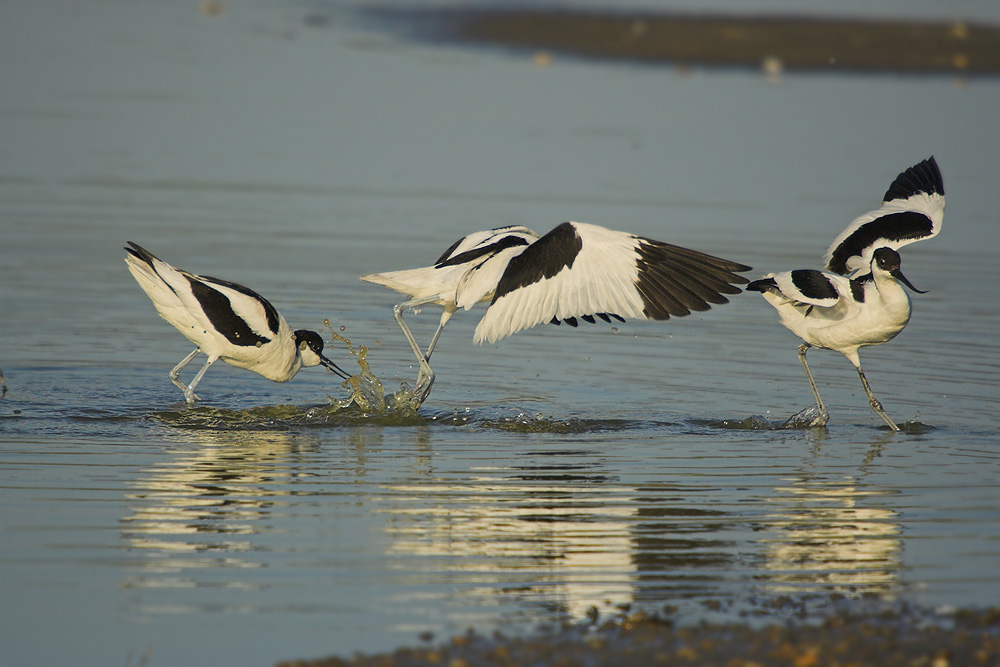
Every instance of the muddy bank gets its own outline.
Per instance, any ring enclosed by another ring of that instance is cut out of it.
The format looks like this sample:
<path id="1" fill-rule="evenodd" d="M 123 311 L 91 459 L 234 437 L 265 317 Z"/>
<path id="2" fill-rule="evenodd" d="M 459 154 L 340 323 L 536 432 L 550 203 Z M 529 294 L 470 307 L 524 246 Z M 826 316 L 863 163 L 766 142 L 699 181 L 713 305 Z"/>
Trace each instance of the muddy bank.
<path id="1" fill-rule="evenodd" d="M 858 615 L 844 613 L 830 616 L 820 623 L 808 624 L 801 621 L 774 623 L 757 629 L 744 624 L 708 624 L 678 628 L 667 618 L 639 614 L 605 623 L 597 628 L 574 627 L 529 638 L 484 637 L 471 632 L 445 641 L 373 656 L 333 657 L 280 663 L 279 667 L 465 667 L 486 666 L 619 667 L 623 665 L 715 665 L 731 667 L 771 666 L 776 667 L 827 667 L 851 665 L 857 667 L 945 667 L 963 665 L 1000 665 L 1000 608 L 988 610 L 959 612 L 944 620 L 906 611 Z"/>
<path id="2" fill-rule="evenodd" d="M 694 15 L 635 12 L 586 11 L 573 9 L 513 9 L 459 8 L 404 10 L 383 8 L 368 10 L 366 14 L 416 39 L 496 47 L 591 58 L 693 66 L 759 68 L 814 71 L 996 75 L 1000 72 L 1000 26 L 955 22 L 943 23 L 790 17 Z"/>

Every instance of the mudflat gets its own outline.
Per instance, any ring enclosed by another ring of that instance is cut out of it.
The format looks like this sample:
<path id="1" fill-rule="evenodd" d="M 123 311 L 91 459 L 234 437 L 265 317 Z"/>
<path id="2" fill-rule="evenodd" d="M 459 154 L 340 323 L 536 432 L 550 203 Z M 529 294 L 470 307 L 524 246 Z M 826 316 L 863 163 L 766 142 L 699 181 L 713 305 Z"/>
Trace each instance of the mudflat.
<path id="1" fill-rule="evenodd" d="M 955 21 L 935 22 L 789 16 L 672 14 L 643 11 L 607 11 L 568 9 L 441 8 L 437 9 L 374 9 L 373 14 L 392 20 L 419 38 L 570 55 L 581 57 L 651 63 L 671 63 L 681 66 L 743 67 L 779 67 L 786 70 L 845 71 L 995 75 L 1000 72 L 1000 26 Z"/>

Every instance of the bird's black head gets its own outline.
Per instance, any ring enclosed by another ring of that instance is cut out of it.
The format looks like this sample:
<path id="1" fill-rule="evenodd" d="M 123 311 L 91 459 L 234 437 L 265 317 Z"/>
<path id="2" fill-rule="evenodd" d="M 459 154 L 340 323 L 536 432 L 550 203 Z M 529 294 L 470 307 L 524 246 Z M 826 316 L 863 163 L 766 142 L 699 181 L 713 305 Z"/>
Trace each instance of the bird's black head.
<path id="1" fill-rule="evenodd" d="M 302 366 L 307 367 L 322 365 L 346 380 L 351 376 L 323 355 L 324 343 L 321 336 L 316 332 L 309 330 L 296 330 L 293 335 L 293 340 L 299 350 Z"/>
<path id="2" fill-rule="evenodd" d="M 875 250 L 873 254 L 873 260 L 878 267 L 884 271 L 891 272 L 900 268 L 901 258 L 898 252 L 888 247 L 882 247 Z"/>
<path id="3" fill-rule="evenodd" d="M 293 340 L 302 352 L 308 349 L 312 351 L 317 355 L 322 355 L 324 344 L 322 337 L 317 332 L 309 330 L 296 330 L 293 335 Z"/>
<path id="4" fill-rule="evenodd" d="M 875 250 L 872 257 L 872 268 L 874 273 L 876 269 L 888 274 L 895 278 L 915 293 L 923 294 L 927 292 L 916 289 L 902 273 L 900 268 L 901 264 L 901 258 L 897 251 L 888 247 L 882 247 Z"/>

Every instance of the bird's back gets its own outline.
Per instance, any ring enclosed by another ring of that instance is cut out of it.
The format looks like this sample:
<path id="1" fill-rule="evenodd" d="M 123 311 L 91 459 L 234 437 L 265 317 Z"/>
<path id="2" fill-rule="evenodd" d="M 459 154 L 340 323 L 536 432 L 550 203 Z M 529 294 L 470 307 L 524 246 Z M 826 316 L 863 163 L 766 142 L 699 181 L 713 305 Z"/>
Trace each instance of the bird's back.
<path id="1" fill-rule="evenodd" d="M 527 247 L 539 237 L 534 231 L 522 226 L 508 226 L 473 233 L 465 236 L 449 246 L 433 265 L 419 268 L 363 275 L 361 279 L 368 282 L 379 284 L 416 299 L 420 299 L 446 307 L 456 304 L 456 291 L 460 283 L 469 271 L 478 267 L 512 248 Z"/>

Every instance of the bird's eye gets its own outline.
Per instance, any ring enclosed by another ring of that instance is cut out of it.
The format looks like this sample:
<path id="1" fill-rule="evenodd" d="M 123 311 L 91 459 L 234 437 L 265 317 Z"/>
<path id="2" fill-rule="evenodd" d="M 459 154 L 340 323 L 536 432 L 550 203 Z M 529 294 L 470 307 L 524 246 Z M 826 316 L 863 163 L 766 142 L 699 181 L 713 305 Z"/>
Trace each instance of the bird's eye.
<path id="1" fill-rule="evenodd" d="M 308 346 L 307 342 L 303 340 L 299 342 L 298 346 L 301 351 L 305 351 L 305 350 Z"/>

